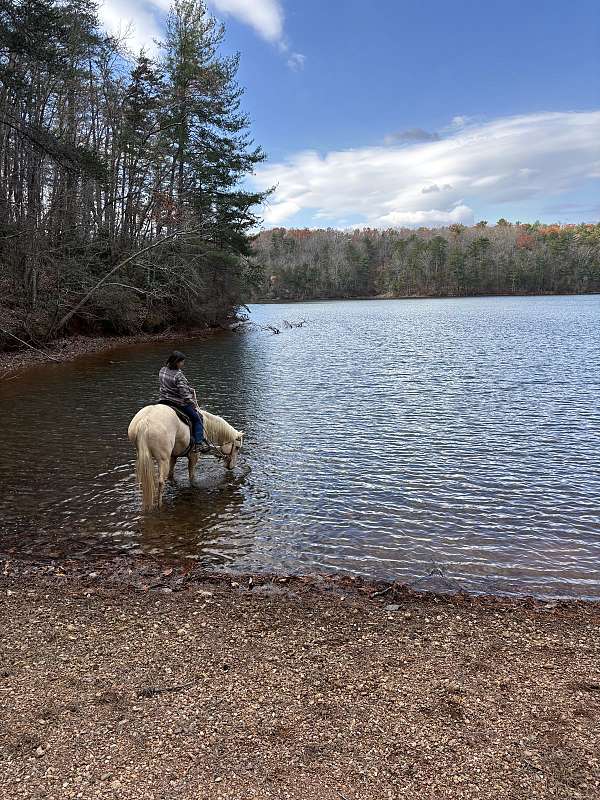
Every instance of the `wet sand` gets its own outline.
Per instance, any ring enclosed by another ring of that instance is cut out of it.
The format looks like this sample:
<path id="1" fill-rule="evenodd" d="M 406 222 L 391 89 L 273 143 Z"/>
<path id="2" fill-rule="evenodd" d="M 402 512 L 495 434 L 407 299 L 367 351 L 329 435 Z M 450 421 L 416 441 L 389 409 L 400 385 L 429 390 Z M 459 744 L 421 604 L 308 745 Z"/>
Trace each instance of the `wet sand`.
<path id="1" fill-rule="evenodd" d="M 91 563 L 0 561 L 0 610 L 3 635 L 0 646 L 0 796 L 8 798 L 119 798 L 128 799 L 281 798 L 367 800 L 374 798 L 533 800 L 539 798 L 596 798 L 600 796 L 600 605 L 581 602 L 552 602 L 416 593 L 397 585 L 347 578 L 235 576 L 149 560 L 118 559 Z"/>

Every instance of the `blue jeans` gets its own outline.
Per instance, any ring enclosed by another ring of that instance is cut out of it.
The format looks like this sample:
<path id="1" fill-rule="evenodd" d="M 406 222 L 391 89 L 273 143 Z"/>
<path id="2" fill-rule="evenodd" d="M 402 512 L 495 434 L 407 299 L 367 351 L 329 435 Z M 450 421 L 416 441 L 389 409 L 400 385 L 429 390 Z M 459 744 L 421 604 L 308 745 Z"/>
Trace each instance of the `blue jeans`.
<path id="1" fill-rule="evenodd" d="M 202 442 L 204 438 L 203 421 L 201 416 L 193 404 L 188 404 L 182 407 L 186 414 L 192 419 L 193 425 L 193 436 L 196 443 Z"/>

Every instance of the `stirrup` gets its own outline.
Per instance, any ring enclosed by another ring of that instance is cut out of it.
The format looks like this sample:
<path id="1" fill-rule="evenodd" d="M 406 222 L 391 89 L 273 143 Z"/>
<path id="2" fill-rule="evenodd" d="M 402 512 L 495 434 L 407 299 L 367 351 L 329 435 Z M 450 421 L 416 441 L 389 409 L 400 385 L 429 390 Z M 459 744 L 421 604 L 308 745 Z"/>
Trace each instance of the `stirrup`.
<path id="1" fill-rule="evenodd" d="M 210 444 L 204 439 L 200 441 L 195 443 L 193 448 L 195 452 L 203 454 L 208 454 L 211 450 Z"/>

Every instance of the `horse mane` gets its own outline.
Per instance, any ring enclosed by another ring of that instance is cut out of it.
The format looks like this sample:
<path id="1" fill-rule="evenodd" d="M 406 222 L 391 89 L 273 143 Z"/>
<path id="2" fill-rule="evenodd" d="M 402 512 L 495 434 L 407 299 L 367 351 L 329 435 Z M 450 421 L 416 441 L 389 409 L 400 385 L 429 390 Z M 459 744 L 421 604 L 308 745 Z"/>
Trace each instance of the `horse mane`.
<path id="1" fill-rule="evenodd" d="M 214 445 L 220 446 L 235 441 L 241 434 L 221 417 L 212 414 L 202 409 L 200 409 L 204 424 L 205 438 Z"/>

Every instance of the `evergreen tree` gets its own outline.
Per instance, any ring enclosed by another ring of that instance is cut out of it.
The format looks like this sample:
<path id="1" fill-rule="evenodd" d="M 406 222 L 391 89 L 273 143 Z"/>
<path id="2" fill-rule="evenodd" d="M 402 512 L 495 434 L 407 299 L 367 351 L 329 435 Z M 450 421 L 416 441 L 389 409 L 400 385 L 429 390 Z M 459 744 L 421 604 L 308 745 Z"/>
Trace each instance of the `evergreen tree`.
<path id="1" fill-rule="evenodd" d="M 238 58 L 219 55 L 225 29 L 210 16 L 201 0 L 177 0 L 169 17 L 166 39 L 157 60 L 142 52 L 132 63 L 117 42 L 101 33 L 93 3 L 73 0 L 0 0 L 0 255 L 6 268 L 1 278 L 3 315 L 17 335 L 44 338 L 68 323 L 82 329 L 127 331 L 173 323 L 211 322 L 232 312 L 242 301 L 248 279 L 256 283 L 256 267 L 249 263 L 251 233 L 258 220 L 253 211 L 265 196 L 242 189 L 243 178 L 265 157 L 248 136 L 249 121 L 240 109 L 242 93 L 236 82 Z M 154 247 L 164 236 L 170 237 L 166 245 Z M 144 258 L 129 258 L 142 249 Z"/>

